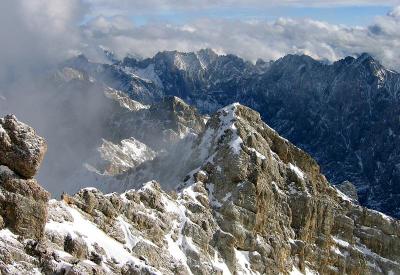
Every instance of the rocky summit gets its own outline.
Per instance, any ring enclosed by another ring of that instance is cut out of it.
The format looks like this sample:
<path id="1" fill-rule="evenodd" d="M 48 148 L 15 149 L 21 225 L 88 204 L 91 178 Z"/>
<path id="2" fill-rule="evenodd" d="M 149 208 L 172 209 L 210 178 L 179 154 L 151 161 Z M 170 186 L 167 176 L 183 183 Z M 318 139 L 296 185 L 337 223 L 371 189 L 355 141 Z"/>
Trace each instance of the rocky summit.
<path id="1" fill-rule="evenodd" d="M 381 213 L 360 206 L 354 195 L 354 187 L 349 182 L 341 186 L 341 191 L 330 185 L 313 158 L 284 138 L 262 121 L 259 113 L 239 104 L 232 104 L 217 111 L 190 141 L 185 157 L 186 165 L 181 167 L 179 160 L 166 166 L 180 171 L 187 176 L 176 182 L 174 190 L 164 190 L 164 182 L 150 181 L 135 189 L 128 188 L 138 185 L 136 181 L 124 180 L 127 191 L 105 194 L 97 188 L 86 188 L 73 195 L 63 194 L 61 200 L 48 200 L 49 196 L 26 171 L 36 171 L 45 151 L 45 143 L 32 129 L 9 116 L 1 120 L 2 131 L 0 151 L 11 152 L 17 147 L 18 154 L 9 152 L 7 158 L 0 158 L 0 202 L 1 206 L 0 255 L 0 273 L 5 274 L 257 274 L 400 274 L 400 222 Z M 186 106 L 174 99 L 172 107 Z M 133 174 L 140 170 L 126 170 L 125 175 Z M 11 119 L 13 127 L 2 126 Z"/>
<path id="2" fill-rule="evenodd" d="M 47 217 L 47 203 L 50 197 L 48 192 L 41 187 L 33 177 L 37 171 L 47 149 L 44 139 L 36 135 L 34 130 L 30 127 L 18 121 L 15 116 L 9 115 L 0 120 L 0 223 L 0 227 L 9 229 L 22 237 L 40 239 L 43 235 L 43 231 Z M 0 255 L 3 258 L 9 257 L 11 252 L 6 250 L 2 246 Z M 6 233 L 9 231 L 2 231 Z"/>
<path id="3" fill-rule="evenodd" d="M 379 61 L 367 53 L 354 57 L 347 57 L 332 63 L 322 62 L 305 55 L 287 55 L 275 61 L 266 62 L 260 59 L 254 64 L 234 55 L 218 55 L 210 49 L 187 53 L 173 51 L 157 53 L 154 57 L 142 60 L 129 57 L 111 64 L 94 64 L 83 56 L 70 60 L 66 65 L 86 72 L 94 78 L 114 88 L 122 91 L 133 99 L 150 104 L 160 101 L 165 96 L 174 95 L 197 107 L 201 112 L 209 114 L 224 106 L 237 101 L 260 112 L 263 119 L 283 136 L 313 156 L 320 164 L 327 178 L 335 185 L 349 180 L 357 187 L 360 204 L 399 218 L 400 214 L 400 154 L 398 150 L 400 143 L 400 130 L 398 122 L 400 95 L 400 74 L 381 65 Z"/>

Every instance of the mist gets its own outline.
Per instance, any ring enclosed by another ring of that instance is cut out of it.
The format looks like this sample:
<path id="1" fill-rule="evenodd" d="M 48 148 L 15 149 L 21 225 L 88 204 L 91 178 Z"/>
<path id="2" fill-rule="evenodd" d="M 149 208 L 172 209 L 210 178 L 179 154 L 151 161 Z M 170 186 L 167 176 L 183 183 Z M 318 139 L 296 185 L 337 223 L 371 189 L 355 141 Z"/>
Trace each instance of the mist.
<path id="1" fill-rule="evenodd" d="M 79 27 L 76 22 L 82 19 L 85 12 L 85 6 L 81 1 L 75 0 L 68 1 L 58 0 L 47 1 L 41 0 L 31 1 L 2 1 L 0 11 L 0 35 L 2 43 L 0 47 L 0 116 L 10 113 L 15 114 L 19 120 L 30 125 L 42 136 L 47 140 L 48 150 L 37 178 L 42 185 L 57 197 L 65 189 L 63 180 L 75 170 L 80 169 L 82 163 L 92 155 L 105 132 L 105 122 L 113 106 L 105 97 L 101 86 L 87 81 L 72 80 L 67 82 L 58 80 L 57 72 L 60 68 L 59 64 L 76 53 L 71 49 L 80 47 Z"/>
<path id="2" fill-rule="evenodd" d="M 48 152 L 37 177 L 42 185 L 56 196 L 67 189 L 68 179 L 96 154 L 102 138 L 113 138 L 109 130 L 110 118 L 116 110 L 116 104 L 104 96 L 104 88 L 101 84 L 89 81 L 85 75 L 66 81 L 60 81 L 58 71 L 62 69 L 62 63 L 82 52 L 92 60 L 106 61 L 97 48 L 101 45 L 108 47 L 121 58 L 128 54 L 150 57 L 158 51 L 169 50 L 191 51 L 209 47 L 221 53 L 232 53 L 251 60 L 259 58 L 276 59 L 288 53 L 304 53 L 320 59 L 334 60 L 354 53 L 371 52 L 393 68 L 399 68 L 398 62 L 399 54 L 397 50 L 400 39 L 398 30 L 400 22 L 399 8 L 394 8 L 389 14 L 376 18 L 372 25 L 364 27 L 354 27 L 338 26 L 309 19 L 279 19 L 274 22 L 262 20 L 255 21 L 231 20 L 207 18 L 190 21 L 183 24 L 169 24 L 155 20 L 140 26 L 135 25 L 126 14 L 114 14 L 110 16 L 103 16 L 95 1 L 73 0 L 5 0 L 0 5 L 0 116 L 10 113 L 15 114 L 18 119 L 34 127 L 41 136 L 45 137 L 48 143 Z M 143 12 L 154 7 L 142 5 Z M 92 182 L 82 182 L 81 186 L 91 186 Z"/>

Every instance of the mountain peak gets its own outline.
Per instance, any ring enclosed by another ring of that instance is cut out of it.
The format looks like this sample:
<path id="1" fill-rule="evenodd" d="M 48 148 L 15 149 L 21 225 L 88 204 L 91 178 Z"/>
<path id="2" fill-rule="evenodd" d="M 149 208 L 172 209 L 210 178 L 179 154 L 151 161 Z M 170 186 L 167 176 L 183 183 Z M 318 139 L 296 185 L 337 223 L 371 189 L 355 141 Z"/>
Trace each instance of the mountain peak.
<path id="1" fill-rule="evenodd" d="M 360 54 L 357 59 L 361 61 L 368 60 L 374 60 L 373 56 L 370 54 L 366 52 L 364 52 Z"/>
<path id="2" fill-rule="evenodd" d="M 370 66 L 372 65 L 375 70 L 377 67 L 384 68 L 380 63 L 380 62 L 375 59 L 371 54 L 367 53 L 362 53 L 355 61 L 356 64 L 361 65 L 366 65 Z"/>
<path id="3" fill-rule="evenodd" d="M 27 273 L 31 270 L 57 274 L 67 270 L 81 274 L 105 273 L 112 269 L 113 274 L 292 274 L 296 271 L 325 274 L 340 274 L 344 273 L 361 274 L 400 273 L 400 243 L 399 222 L 380 213 L 363 208 L 328 183 L 314 160 L 304 152 L 279 135 L 261 120 L 259 113 L 238 103 L 233 103 L 217 111 L 209 120 L 206 127 L 196 139 L 184 147 L 184 141 L 171 149 L 177 151 L 169 159 L 161 158 L 149 161 L 162 167 L 161 174 L 170 174 L 177 171 L 187 174 L 186 180 L 176 192 L 165 193 L 162 182 L 149 181 L 140 188 L 106 195 L 96 188 L 84 188 L 72 197 L 64 193 L 61 201 L 52 200 L 48 204 L 45 190 L 42 199 L 34 199 L 40 189 L 30 181 L 14 177 L 8 169 L 0 166 L 0 206 L 7 210 L 0 213 L 5 219 L 5 226 L 20 234 L 16 229 L 34 229 L 39 243 L 28 241 L 32 234 L 19 236 L 0 229 L 0 247 L 6 251 L 18 251 L 9 255 L 6 262 L 0 256 L 0 263 L 15 274 Z M 150 169 L 160 171 L 159 166 L 144 165 L 142 170 L 128 171 L 138 176 Z M 184 105 L 178 97 L 170 97 L 164 102 Z M 129 187 L 129 180 L 114 178 L 124 188 Z M 144 146 L 139 142 L 130 149 L 136 151 Z M 119 157 L 124 148 L 117 148 Z M 0 129 L 0 138 L 6 136 Z"/>

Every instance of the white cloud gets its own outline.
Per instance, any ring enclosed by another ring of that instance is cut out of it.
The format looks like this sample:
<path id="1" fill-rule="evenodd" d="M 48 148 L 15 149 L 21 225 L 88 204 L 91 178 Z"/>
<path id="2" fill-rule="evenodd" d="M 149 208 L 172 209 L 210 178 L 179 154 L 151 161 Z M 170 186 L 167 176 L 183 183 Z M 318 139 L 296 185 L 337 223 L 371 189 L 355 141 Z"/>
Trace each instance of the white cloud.
<path id="1" fill-rule="evenodd" d="M 95 10 L 103 9 L 120 10 L 130 9 L 131 14 L 135 10 L 139 11 L 148 10 L 166 10 L 199 9 L 221 7 L 246 7 L 252 7 L 256 6 L 261 7 L 282 6 L 319 7 L 348 6 L 374 6 L 378 5 L 383 6 L 393 6 L 399 4 L 399 0 L 382 0 L 377 3 L 377 1 L 371 0 L 267 0 L 269 1 L 261 0 L 204 0 L 200 1 L 192 0 L 149 0 L 145 1 L 125 0 L 86 0 L 92 4 Z"/>
<path id="2" fill-rule="evenodd" d="M 336 60 L 345 56 L 368 52 L 380 59 L 385 64 L 393 68 L 400 69 L 400 53 L 397 49 L 400 45 L 400 19 L 398 15 L 399 8 L 395 8 L 386 16 L 381 16 L 376 18 L 374 23 L 367 27 L 349 27 L 341 25 L 335 25 L 324 22 L 308 19 L 296 19 L 281 18 L 273 22 L 263 21 L 249 21 L 218 19 L 201 19 L 179 25 L 156 23 L 151 23 L 141 26 L 135 26 L 120 17 L 98 17 L 82 28 L 93 45 L 101 44 L 113 49 L 122 56 L 128 53 L 133 53 L 145 56 L 151 56 L 160 50 L 170 50 L 191 51 L 206 47 L 218 49 L 228 53 L 237 54 L 247 59 L 254 60 L 258 58 L 268 59 L 276 59 L 288 53 L 304 53 L 318 59 Z"/>
<path id="3" fill-rule="evenodd" d="M 310 1 L 300 0 L 272 1 L 250 0 L 206 0 L 201 2 L 192 0 L 174 0 L 170 1 L 160 0 L 137 1 L 123 0 L 17 0 L 2 2 L 0 12 L 0 35 L 3 43 L 0 55 L 1 60 L 0 71 L 9 71 L 10 67 L 16 71 L 19 63 L 26 67 L 37 66 L 37 64 L 62 60 L 71 49 L 92 54 L 98 53 L 90 49 L 102 45 L 112 49 L 121 56 L 131 53 L 146 56 L 152 56 L 158 51 L 169 50 L 191 51 L 207 47 L 216 49 L 220 52 L 232 53 L 254 61 L 258 58 L 269 59 L 276 59 L 288 53 L 305 53 L 316 58 L 334 60 L 349 55 L 365 52 L 369 52 L 391 67 L 400 69 L 400 52 L 396 50 L 400 47 L 400 6 L 394 9 L 386 16 L 377 17 L 372 25 L 365 27 L 351 27 L 331 24 L 309 19 L 299 19 L 281 18 L 275 21 L 255 20 L 250 21 L 206 18 L 187 21 L 181 25 L 164 23 L 157 21 L 138 26 L 133 24 L 131 13 L 155 10 L 172 9 L 207 8 L 215 6 L 244 5 L 305 5 L 372 5 L 375 1 L 363 0 L 346 1 L 342 0 Z M 85 16 L 92 15 L 102 9 L 112 9 L 115 13 L 125 8 L 127 15 L 103 16 L 95 16 L 84 25 L 78 26 Z M 387 0 L 379 4 L 392 4 L 399 1 Z"/>
<path id="4" fill-rule="evenodd" d="M 65 58 L 69 50 L 78 47 L 81 42 L 80 37 L 80 31 L 78 27 L 78 23 L 86 12 L 87 6 L 79 0 L 15 0 L 11 1 L 2 1 L 0 5 L 0 37 L 1 41 L 0 54 L 0 85 L 3 80 L 16 77 L 30 71 L 36 71 L 39 69 L 55 63 Z"/>

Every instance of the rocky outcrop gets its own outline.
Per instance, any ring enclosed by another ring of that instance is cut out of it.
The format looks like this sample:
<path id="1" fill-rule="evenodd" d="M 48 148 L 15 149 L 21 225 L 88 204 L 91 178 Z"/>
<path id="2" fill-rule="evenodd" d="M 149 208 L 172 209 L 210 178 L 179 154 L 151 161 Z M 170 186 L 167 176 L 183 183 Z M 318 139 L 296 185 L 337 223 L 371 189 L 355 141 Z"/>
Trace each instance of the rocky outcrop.
<path id="1" fill-rule="evenodd" d="M 43 231 L 47 218 L 47 203 L 49 199 L 49 193 L 41 187 L 33 177 L 38 169 L 46 151 L 47 147 L 44 139 L 36 135 L 35 131 L 30 127 L 18 121 L 15 116 L 9 115 L 0 120 L 0 214 L 3 227 L 9 228 L 12 232 L 27 238 L 40 239 L 43 235 Z"/>
<path id="2" fill-rule="evenodd" d="M 178 167 L 188 172 L 183 182 L 177 182 L 178 188 L 172 192 L 165 192 L 160 184 L 152 180 L 136 190 L 106 194 L 94 188 L 86 188 L 72 196 L 64 194 L 61 201 L 52 200 L 49 204 L 49 215 L 42 240 L 38 243 L 22 241 L 15 235 L 0 231 L 1 244 L 11 251 L 9 243 L 14 243 L 15 249 L 25 249 L 25 253 L 18 257 L 11 253 L 7 254 L 14 264 L 4 264 L 11 274 L 17 274 L 33 268 L 44 274 L 274 274 L 400 274 L 400 222 L 375 211 L 364 208 L 329 184 L 316 162 L 307 154 L 281 137 L 263 122 L 257 112 L 238 104 L 233 104 L 220 110 L 208 120 L 205 130 L 195 139 L 189 153 L 190 165 Z"/>
<path id="3" fill-rule="evenodd" d="M 5 227 L 10 229 L 14 233 L 28 238 L 37 239 L 41 239 L 43 235 L 43 230 L 47 220 L 47 203 L 50 197 L 49 193 L 40 186 L 35 179 L 25 179 L 16 174 L 7 167 L 5 166 L 0 166 L 0 217 L 1 215 Z"/>
<path id="4" fill-rule="evenodd" d="M 358 196 L 356 187 L 350 182 L 348 181 L 344 181 L 344 182 L 335 186 L 335 187 L 349 197 L 355 201 L 358 201 Z"/>
<path id="5" fill-rule="evenodd" d="M 0 164 L 7 166 L 18 174 L 25 178 L 32 178 L 38 170 L 47 149 L 47 146 L 43 138 L 36 135 L 33 129 L 17 120 L 15 116 L 9 115 L 1 119 L 0 120 Z"/>
<path id="6" fill-rule="evenodd" d="M 175 51 L 157 53 L 154 57 L 141 60 L 129 57 L 112 65 L 93 64 L 79 57 L 68 65 L 87 71 L 97 79 L 105 79 L 106 84 L 124 92 L 132 98 L 149 104 L 160 101 L 166 95 L 179 96 L 205 113 L 212 113 L 224 106 L 237 101 L 260 112 L 263 119 L 283 136 L 312 155 L 318 162 L 331 183 L 336 184 L 349 180 L 357 187 L 360 204 L 400 218 L 400 150 L 400 130 L 397 118 L 400 112 L 400 74 L 383 66 L 369 54 L 361 54 L 358 58 L 348 57 L 331 64 L 319 61 L 305 55 L 288 55 L 275 61 L 267 62 L 260 60 L 255 64 L 248 62 L 234 55 L 218 55 L 211 50 L 202 50 L 195 53 L 183 53 Z"/>

